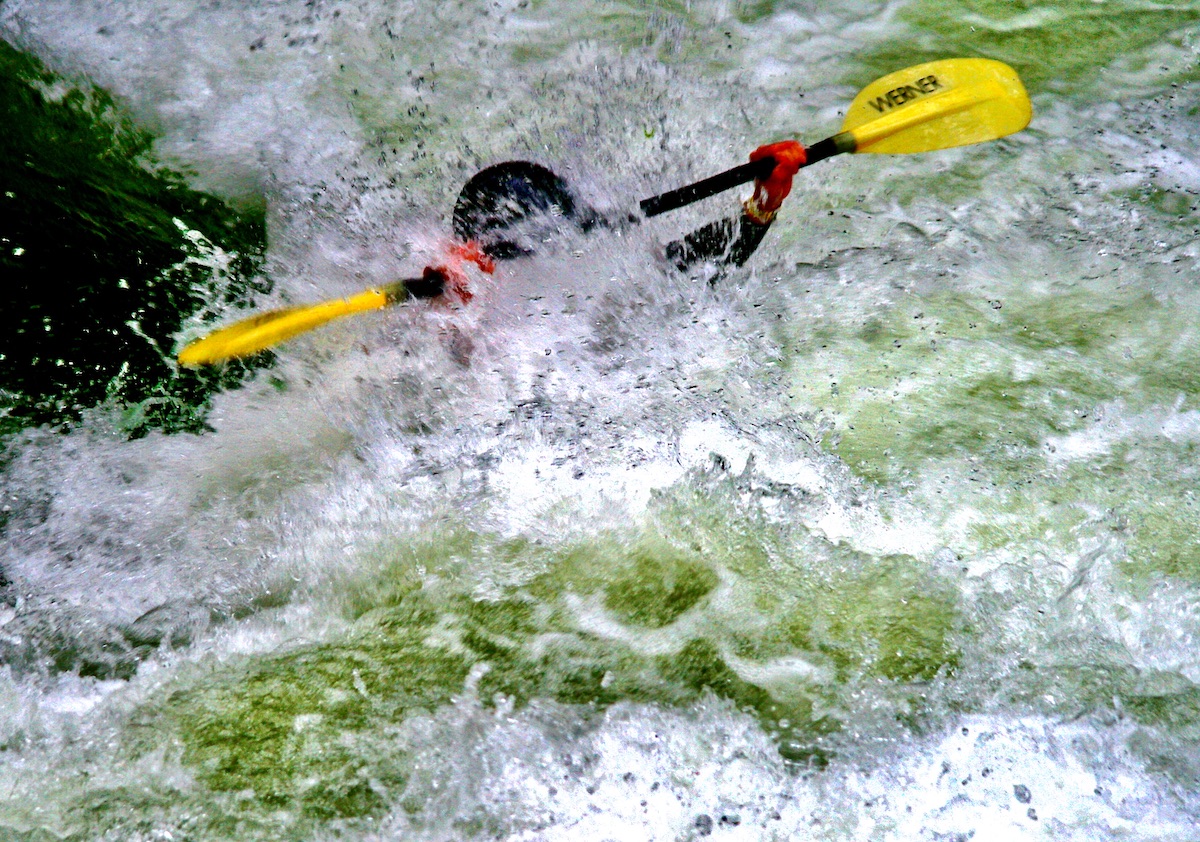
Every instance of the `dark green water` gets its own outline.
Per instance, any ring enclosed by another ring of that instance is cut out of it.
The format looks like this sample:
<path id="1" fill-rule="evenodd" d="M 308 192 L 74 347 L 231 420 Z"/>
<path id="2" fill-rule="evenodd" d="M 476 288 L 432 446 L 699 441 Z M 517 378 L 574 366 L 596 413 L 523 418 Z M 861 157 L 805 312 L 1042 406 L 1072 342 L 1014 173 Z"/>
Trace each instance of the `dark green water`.
<path id="1" fill-rule="evenodd" d="M 5 362 L 0 389 L 5 432 L 39 424 L 62 425 L 77 421 L 81 410 L 109 401 L 124 411 L 123 425 L 137 435 L 152 427 L 169 431 L 203 429 L 203 405 L 213 389 L 238 383 L 240 366 L 220 374 L 177 372 L 169 353 L 183 320 L 219 304 L 244 303 L 250 293 L 268 289 L 258 270 L 266 238 L 261 214 L 238 215 L 216 197 L 191 190 L 177 172 L 149 170 L 152 136 L 133 125 L 104 91 L 55 77 L 40 61 L 0 43 L 0 95 L 5 126 L 0 153 L 3 160 L 4 302 L 0 358 Z"/>

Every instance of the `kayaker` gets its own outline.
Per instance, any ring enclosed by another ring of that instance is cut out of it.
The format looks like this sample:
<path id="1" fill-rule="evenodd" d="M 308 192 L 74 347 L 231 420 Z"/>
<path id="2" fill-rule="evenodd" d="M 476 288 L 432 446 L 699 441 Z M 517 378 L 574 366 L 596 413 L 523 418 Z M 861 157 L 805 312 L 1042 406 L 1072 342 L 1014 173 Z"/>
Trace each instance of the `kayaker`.
<path id="1" fill-rule="evenodd" d="M 840 155 L 857 153 L 912 154 L 969 145 L 1002 138 L 1027 127 L 1033 112 L 1028 96 L 1014 69 L 994 60 L 971 58 L 927 62 L 886 75 L 861 90 L 850 105 L 840 131 L 807 147 L 791 140 L 756 148 L 749 162 L 638 202 L 645 219 L 674 210 L 754 180 L 755 191 L 738 216 L 709 224 L 666 246 L 664 255 L 678 268 L 689 273 L 705 261 L 716 266 L 715 281 L 724 267 L 743 264 L 761 242 L 800 167 Z M 403 303 L 413 297 L 469 300 L 467 263 L 491 273 L 497 259 L 510 259 L 533 253 L 540 240 L 521 229 L 549 225 L 553 234 L 563 217 L 582 231 L 614 223 L 578 202 L 564 181 L 546 168 L 526 162 L 511 162 L 486 169 L 466 184 L 454 211 L 454 229 L 460 241 L 416 278 L 407 278 L 344 297 L 252 316 L 188 344 L 177 356 L 181 366 L 207 365 L 254 354 L 337 318 Z"/>
<path id="2" fill-rule="evenodd" d="M 445 292 L 464 300 L 470 298 L 464 264 L 470 262 L 489 274 L 498 260 L 508 260 L 535 255 L 540 244 L 567 224 L 584 233 L 600 228 L 615 228 L 637 220 L 636 216 L 612 220 L 580 201 L 561 177 L 538 163 L 511 161 L 485 168 L 468 181 L 458 196 L 453 213 L 453 230 L 457 242 L 440 263 L 426 268 L 419 282 L 408 282 L 409 295 L 431 299 Z M 805 147 L 797 141 L 784 141 L 759 147 L 750 154 L 750 162 L 772 157 L 776 164 L 768 177 L 755 180 L 753 195 L 743 203 L 741 214 L 713 222 L 665 246 L 666 259 L 681 271 L 688 272 L 707 262 L 718 267 L 710 282 L 715 282 L 724 267 L 743 265 L 760 244 L 792 186 L 792 178 L 806 161 Z"/>

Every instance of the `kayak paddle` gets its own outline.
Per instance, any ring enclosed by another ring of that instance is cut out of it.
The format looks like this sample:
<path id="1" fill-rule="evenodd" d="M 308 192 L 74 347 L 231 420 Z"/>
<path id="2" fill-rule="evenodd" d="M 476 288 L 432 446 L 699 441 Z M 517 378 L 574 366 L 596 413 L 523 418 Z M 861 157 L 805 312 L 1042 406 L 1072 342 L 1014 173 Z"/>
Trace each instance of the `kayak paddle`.
<path id="1" fill-rule="evenodd" d="M 338 318 L 355 313 L 382 308 L 410 297 L 406 283 L 402 281 L 378 288 L 366 290 L 350 297 L 330 300 L 313 305 L 304 305 L 280 309 L 256 315 L 228 326 L 186 346 L 178 355 L 179 365 L 193 367 L 251 355 Z"/>
<path id="2" fill-rule="evenodd" d="M 851 103 L 840 132 L 807 148 L 807 165 L 843 153 L 918 153 L 998 139 L 1027 127 L 1033 111 L 1027 94 L 1015 70 L 998 61 L 970 58 L 939 60 L 918 65 L 883 76 L 863 89 Z M 641 201 L 639 206 L 647 218 L 691 204 L 752 180 L 769 176 L 775 165 L 774 159 L 766 158 L 742 165 L 694 183 Z"/>
<path id="3" fill-rule="evenodd" d="M 251 355 L 344 316 L 394 305 L 412 298 L 431 298 L 448 291 L 464 302 L 473 297 L 466 286 L 465 263 L 472 263 L 488 275 L 495 270 L 494 260 L 473 244 L 455 243 L 446 251 L 441 265 L 425 267 L 421 277 L 410 278 L 366 290 L 349 297 L 328 300 L 314 304 L 284 308 L 253 316 L 228 326 L 188 345 L 177 355 L 179 364 L 186 367 L 196 367 Z"/>

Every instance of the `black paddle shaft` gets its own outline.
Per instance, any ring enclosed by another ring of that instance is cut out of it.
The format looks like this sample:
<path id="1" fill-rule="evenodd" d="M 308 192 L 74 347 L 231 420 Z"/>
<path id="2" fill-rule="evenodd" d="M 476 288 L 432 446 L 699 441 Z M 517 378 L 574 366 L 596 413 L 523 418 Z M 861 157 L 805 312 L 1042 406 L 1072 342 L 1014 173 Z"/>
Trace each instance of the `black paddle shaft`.
<path id="1" fill-rule="evenodd" d="M 767 178 L 776 165 L 774 158 L 769 157 L 746 163 L 702 180 L 641 201 L 640 207 L 645 217 L 652 217 L 712 196 L 758 178 Z M 854 151 L 852 145 L 848 147 L 841 134 L 821 141 L 806 149 L 806 166 L 840 153 Z"/>
<path id="2" fill-rule="evenodd" d="M 775 160 L 769 157 L 758 161 L 746 163 L 705 179 L 641 201 L 640 208 L 646 217 L 652 217 L 684 206 L 725 191 L 760 177 L 767 177 L 775 167 Z"/>

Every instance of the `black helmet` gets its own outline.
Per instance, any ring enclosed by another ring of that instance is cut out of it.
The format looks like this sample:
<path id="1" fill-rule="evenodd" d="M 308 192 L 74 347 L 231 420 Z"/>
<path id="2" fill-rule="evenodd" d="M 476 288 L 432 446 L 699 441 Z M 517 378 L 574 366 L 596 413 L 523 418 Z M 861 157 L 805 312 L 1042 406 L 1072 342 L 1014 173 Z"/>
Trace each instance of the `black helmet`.
<path id="1" fill-rule="evenodd" d="M 576 202 L 565 181 L 546 167 L 526 161 L 511 161 L 494 165 L 479 172 L 468 181 L 458 196 L 453 213 L 453 229 L 457 239 L 477 241 L 485 253 L 499 260 L 533 254 L 540 222 L 552 222 L 556 217 L 576 222 Z"/>

